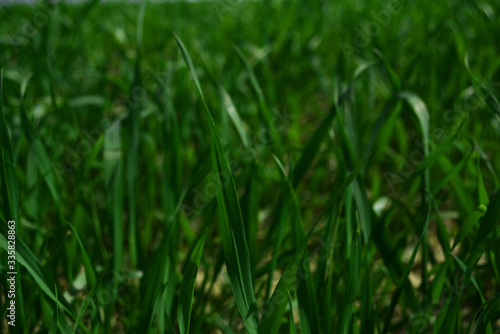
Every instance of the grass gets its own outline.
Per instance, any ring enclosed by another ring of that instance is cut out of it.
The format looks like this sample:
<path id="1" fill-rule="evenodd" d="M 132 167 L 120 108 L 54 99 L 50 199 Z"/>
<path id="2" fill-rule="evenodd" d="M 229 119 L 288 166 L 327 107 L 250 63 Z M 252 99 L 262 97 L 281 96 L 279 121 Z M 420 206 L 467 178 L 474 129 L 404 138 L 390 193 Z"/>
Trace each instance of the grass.
<path id="1" fill-rule="evenodd" d="M 429 0 L 392 2 L 260 1 L 102 3 L 96 0 L 75 5 L 41 2 L 34 6 L 3 6 L 0 11 L 0 83 L 0 277 L 7 283 L 8 220 L 16 220 L 16 327 L 7 327 L 7 284 L 0 284 L 1 332 L 40 333 L 494 333 L 500 332 L 500 251 L 498 247 L 500 211 L 499 148 L 500 133 L 498 16 L 500 4 L 495 1 L 433 3 Z"/>

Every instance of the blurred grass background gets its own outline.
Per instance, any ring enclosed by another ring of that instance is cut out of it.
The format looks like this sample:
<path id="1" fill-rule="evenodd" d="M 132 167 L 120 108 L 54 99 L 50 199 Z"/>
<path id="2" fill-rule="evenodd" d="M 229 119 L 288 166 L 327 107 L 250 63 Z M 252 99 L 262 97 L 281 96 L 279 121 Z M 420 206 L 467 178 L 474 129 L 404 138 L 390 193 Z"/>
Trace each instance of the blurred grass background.
<path id="1" fill-rule="evenodd" d="M 18 273 L 16 329 L 6 327 L 6 238 L 1 238 L 2 330 L 14 332 L 151 333 L 285 332 L 318 333 L 499 333 L 500 323 L 498 223 L 500 203 L 498 172 L 499 166 L 500 105 L 497 98 L 500 81 L 500 2 L 491 0 L 435 2 L 429 1 L 225 1 L 132 3 L 89 1 L 76 4 L 41 2 L 31 5 L 0 6 L 0 66 L 3 70 L 2 97 L 1 232 L 7 232 L 6 220 L 16 219 Z"/>

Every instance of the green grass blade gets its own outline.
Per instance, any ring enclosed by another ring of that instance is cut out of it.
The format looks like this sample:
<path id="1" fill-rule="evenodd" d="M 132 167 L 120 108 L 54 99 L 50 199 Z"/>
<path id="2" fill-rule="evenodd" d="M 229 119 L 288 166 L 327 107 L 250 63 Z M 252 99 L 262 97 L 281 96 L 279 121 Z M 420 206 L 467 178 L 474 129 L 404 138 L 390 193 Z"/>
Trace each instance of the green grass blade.
<path id="1" fill-rule="evenodd" d="M 435 278 L 433 280 L 433 284 L 431 290 L 431 295 L 433 304 L 437 304 L 440 300 L 446 278 L 446 273 L 447 275 L 450 259 L 451 258 L 447 258 L 445 262 L 441 266 L 436 274 Z"/>
<path id="2" fill-rule="evenodd" d="M 239 201 L 234 182 L 229 165 L 224 156 L 224 152 L 213 120 L 205 100 L 198 78 L 197 74 L 190 57 L 180 38 L 174 33 L 174 35 L 187 65 L 195 82 L 204 105 L 209 125 L 212 145 L 212 162 L 214 172 L 218 175 L 217 182 L 220 190 L 217 194 L 217 202 L 219 210 L 219 218 L 221 229 L 222 239 L 227 268 L 235 299 L 248 331 L 253 334 L 257 332 L 258 324 L 258 316 L 250 266 L 250 259 Z"/>
<path id="3" fill-rule="evenodd" d="M 481 333 L 491 333 L 491 326 L 488 330 L 488 325 L 495 324 L 500 317 L 500 295 L 498 294 L 492 298 L 484 302 L 483 303 L 474 318 L 475 322 L 474 327 L 469 331 L 466 332 L 470 334 Z M 498 329 L 498 326 L 495 327 Z"/>
<path id="4" fill-rule="evenodd" d="M 153 331 L 152 330 L 154 320 L 157 315 L 158 314 L 163 315 L 161 311 L 162 309 L 162 305 L 161 305 L 164 299 L 164 294 L 166 293 L 167 287 L 169 284 L 167 281 L 161 288 L 154 303 L 149 322 L 148 331 L 149 332 Z M 157 329 L 161 332 L 172 333 L 173 331 L 173 326 L 171 322 L 170 317 L 166 317 L 167 326 L 167 330 L 165 332 L 165 328 L 159 328 Z"/>
<path id="5" fill-rule="evenodd" d="M 246 129 L 246 125 L 240 116 L 230 96 L 223 86 L 219 84 L 219 88 L 221 95 L 223 104 L 225 109 L 236 129 L 238 134 L 240 137 L 245 148 L 250 147 L 250 142 L 248 134 Z"/>
<path id="6" fill-rule="evenodd" d="M 450 253 L 450 255 L 458 264 L 464 273 L 464 275 L 468 275 L 468 269 L 465 263 L 462 261 L 457 257 L 454 254 Z M 485 302 L 485 299 L 483 294 L 477 282 L 474 277 L 475 276 L 470 275 L 470 280 L 476 289 L 480 297 L 482 302 Z"/>
<path id="7" fill-rule="evenodd" d="M 426 105 L 419 96 L 411 92 L 399 92 L 396 96 L 402 99 L 409 103 L 413 110 L 418 120 L 422 135 L 423 141 L 423 148 L 425 157 L 428 157 L 429 141 L 430 137 L 429 126 L 430 119 L 429 112 Z"/>
<path id="8" fill-rule="evenodd" d="M 296 329 L 294 317 L 293 312 L 292 298 L 288 289 L 287 291 L 289 303 L 290 317 L 290 329 L 289 333 L 292 334 L 297 334 L 297 329 Z"/>
<path id="9" fill-rule="evenodd" d="M 104 175 L 106 190 L 106 196 L 109 215 L 111 222 L 113 241 L 113 262 L 112 266 L 114 274 L 117 275 L 121 274 L 123 259 L 123 215 L 122 162 L 122 152 L 120 134 L 121 126 L 120 121 L 116 121 L 106 132 L 104 140 Z M 109 329 L 112 314 L 118 295 L 118 290 L 119 279 L 114 279 L 113 284 L 112 301 L 108 306 L 107 310 L 106 325 Z"/>
<path id="10" fill-rule="evenodd" d="M 259 100 L 260 110 L 260 115 L 266 129 L 270 130 L 271 135 L 272 139 L 272 144 L 277 154 L 282 155 L 279 154 L 282 150 L 281 140 L 273 122 L 271 120 L 271 115 L 262 90 L 260 86 L 254 71 L 251 66 L 247 59 L 241 50 L 236 46 L 234 46 L 233 49 L 244 65 L 246 69 L 250 79 L 253 88 L 257 95 Z"/>
<path id="11" fill-rule="evenodd" d="M 469 62 L 469 53 L 467 52 L 464 60 L 465 66 L 473 82 L 477 84 L 479 87 L 485 91 L 487 95 L 485 99 L 488 105 L 491 106 L 491 110 L 493 110 L 497 118 L 497 120 L 500 119 L 500 103 L 497 98 L 494 91 L 488 84 L 485 79 L 477 75 L 471 70 Z"/>
<path id="12" fill-rule="evenodd" d="M 480 203 L 480 204 L 487 205 L 489 204 L 489 199 L 485 186 L 482 174 L 482 172 L 480 169 L 480 159 L 478 158 L 477 168 L 478 180 L 477 182 L 478 186 L 478 195 Z"/>
<path id="13" fill-rule="evenodd" d="M 58 321 L 58 317 L 59 307 L 57 303 L 56 304 L 56 308 L 53 314 L 52 320 L 49 329 L 49 334 L 56 334 L 57 330 Z M 57 287 L 55 287 L 55 295 L 57 299 Z"/>
<path id="14" fill-rule="evenodd" d="M 423 146 L 422 150 L 423 150 L 424 159 L 428 158 L 429 154 L 430 136 L 429 125 L 430 127 L 430 114 L 426 105 L 419 96 L 411 92 L 399 92 L 396 96 L 401 99 L 405 100 L 412 108 L 418 120 L 422 136 Z M 429 251 L 428 236 L 426 233 L 422 241 L 422 265 L 421 269 L 422 281 L 423 282 L 421 286 L 423 295 L 427 297 L 424 298 L 424 304 L 430 303 L 426 289 L 427 289 L 427 265 L 429 261 Z M 428 168 L 423 171 L 423 184 L 421 193 L 423 198 L 423 202 L 421 208 L 427 212 L 424 215 L 426 220 L 423 222 L 423 226 L 427 226 L 429 217 L 428 210 L 429 212 L 429 199 L 427 194 L 430 194 L 430 171 Z"/>
<path id="15" fill-rule="evenodd" d="M 195 286 L 197 273 L 198 273 L 198 268 L 206 239 L 207 235 L 207 231 L 206 229 L 202 236 L 198 241 L 189 257 L 189 261 L 184 274 L 180 290 L 180 295 L 178 309 L 178 313 L 179 329 L 181 334 L 189 333 L 190 325 L 191 311 Z"/>

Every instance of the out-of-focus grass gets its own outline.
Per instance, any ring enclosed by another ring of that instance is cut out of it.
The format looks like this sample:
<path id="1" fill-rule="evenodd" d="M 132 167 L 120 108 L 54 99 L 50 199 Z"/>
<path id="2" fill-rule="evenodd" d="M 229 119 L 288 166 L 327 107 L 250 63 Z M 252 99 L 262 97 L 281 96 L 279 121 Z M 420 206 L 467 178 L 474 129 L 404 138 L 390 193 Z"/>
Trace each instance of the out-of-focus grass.
<path id="1" fill-rule="evenodd" d="M 95 0 L 76 5 L 41 3 L 35 6 L 0 6 L 0 66 L 3 70 L 0 103 L 0 253 L 2 329 L 6 329 L 7 220 L 17 220 L 17 327 L 10 332 L 159 333 L 282 333 L 497 333 L 500 319 L 499 178 L 500 105 L 497 98 L 500 79 L 499 3 L 492 0 L 439 3 L 424 1 L 379 2 L 275 1 L 173 3 L 101 3 Z"/>

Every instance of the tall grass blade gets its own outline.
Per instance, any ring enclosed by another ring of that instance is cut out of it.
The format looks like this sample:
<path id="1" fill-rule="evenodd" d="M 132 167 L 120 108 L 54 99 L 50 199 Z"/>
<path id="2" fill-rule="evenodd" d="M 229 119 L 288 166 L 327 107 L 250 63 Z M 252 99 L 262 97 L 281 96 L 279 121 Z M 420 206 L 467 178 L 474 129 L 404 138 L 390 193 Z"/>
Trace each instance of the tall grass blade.
<path id="1" fill-rule="evenodd" d="M 220 190 L 217 194 L 217 202 L 219 210 L 219 218 L 222 236 L 222 240 L 226 262 L 226 266 L 237 305 L 245 323 L 247 330 L 252 334 L 256 333 L 258 328 L 258 316 L 250 266 L 250 259 L 238 197 L 230 168 L 224 156 L 224 152 L 213 120 L 205 100 L 198 78 L 197 74 L 190 57 L 180 38 L 174 32 L 174 35 L 187 65 L 195 82 L 204 106 L 209 125 L 212 145 L 212 158 L 213 170 L 218 176 L 217 180 Z"/>
<path id="2" fill-rule="evenodd" d="M 123 262 L 123 216 L 122 161 L 122 151 L 120 135 L 121 131 L 121 124 L 118 119 L 106 132 L 104 140 L 104 174 L 108 212 L 111 223 L 113 240 L 113 261 L 112 266 L 113 276 L 120 276 Z M 112 302 L 108 304 L 106 315 L 106 327 L 109 328 L 112 315 L 118 295 L 118 291 L 119 279 L 113 279 L 112 294 Z"/>
<path id="3" fill-rule="evenodd" d="M 129 140 L 127 148 L 127 177 L 128 193 L 129 215 L 129 228 L 128 232 L 129 247 L 129 251 L 132 267 L 136 267 L 138 251 L 138 239 L 136 197 L 137 190 L 136 179 L 139 158 L 138 154 L 140 133 L 139 122 L 139 113 L 143 105 L 145 90 L 141 82 L 141 63 L 143 32 L 145 9 L 147 0 L 141 0 L 138 16 L 136 39 L 136 48 L 137 56 L 135 64 L 134 79 L 130 92 L 130 96 L 128 104 L 129 108 L 128 128 Z"/>

